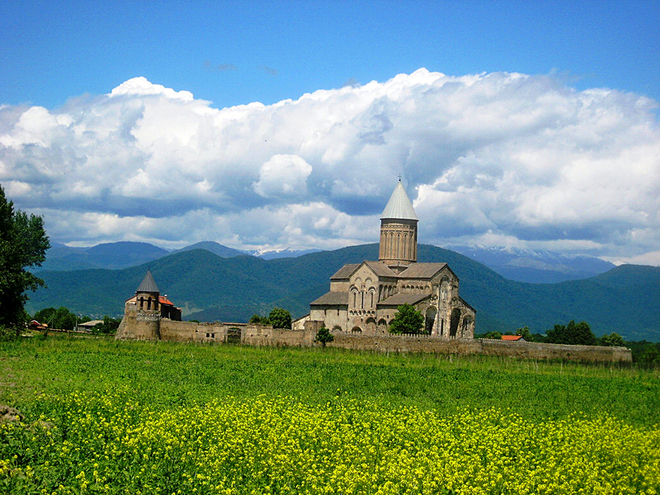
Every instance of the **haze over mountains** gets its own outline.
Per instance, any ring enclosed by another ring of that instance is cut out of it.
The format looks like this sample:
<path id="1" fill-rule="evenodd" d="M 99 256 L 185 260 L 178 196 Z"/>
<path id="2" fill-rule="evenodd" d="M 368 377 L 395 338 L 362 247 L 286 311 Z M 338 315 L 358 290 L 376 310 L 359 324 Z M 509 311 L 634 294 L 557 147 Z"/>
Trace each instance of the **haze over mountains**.
<path id="1" fill-rule="evenodd" d="M 512 248 L 466 246 L 452 246 L 451 249 L 484 264 L 506 278 L 518 281 L 534 283 L 552 283 L 589 278 L 606 272 L 617 266 L 612 263 L 598 258 L 578 255 L 573 256 L 545 251 L 537 251 Z"/>
<path id="2" fill-rule="evenodd" d="M 103 269 L 117 269 L 135 266 L 164 257 L 173 253 L 201 249 L 206 250 L 224 258 L 246 255 L 251 255 L 266 259 L 293 257 L 312 252 L 316 252 L 320 250 L 302 250 L 280 249 L 249 251 L 234 249 L 212 241 L 202 241 L 177 250 L 168 250 L 143 242 L 117 242 L 100 244 L 92 247 L 82 248 L 70 247 L 57 242 L 52 242 L 52 247 L 47 253 L 47 261 L 33 271 L 67 271 L 98 268 Z"/>
<path id="3" fill-rule="evenodd" d="M 147 269 L 151 270 L 161 291 L 184 310 L 185 318 L 206 321 L 245 321 L 254 313 L 266 314 L 274 305 L 286 308 L 296 317 L 308 312 L 310 302 L 328 290 L 330 276 L 345 263 L 358 263 L 366 259 L 378 259 L 378 245 L 370 244 L 307 254 L 301 256 L 268 260 L 249 255 L 223 257 L 206 249 L 186 249 L 148 260 L 140 265 L 119 269 L 88 269 L 68 271 L 43 270 L 38 274 L 46 281 L 47 287 L 31 294 L 27 307 L 29 312 L 51 306 L 66 306 L 76 313 L 97 316 L 122 314 L 125 299 L 133 295 Z M 543 332 L 558 323 L 565 324 L 572 319 L 588 321 L 597 335 L 616 331 L 631 340 L 660 340 L 660 267 L 623 265 L 591 278 L 551 284 L 531 284 L 507 279 L 480 263 L 453 251 L 427 245 L 419 245 L 419 262 L 447 262 L 461 280 L 461 296 L 477 310 L 477 333 L 493 330 L 512 331 L 527 324 L 533 332 Z M 132 246 L 123 245 L 125 262 L 130 258 Z M 149 257 L 159 253 L 147 246 L 140 246 Z M 98 259 L 97 250 L 90 248 L 92 262 Z M 109 257 L 116 267 L 122 256 Z"/>

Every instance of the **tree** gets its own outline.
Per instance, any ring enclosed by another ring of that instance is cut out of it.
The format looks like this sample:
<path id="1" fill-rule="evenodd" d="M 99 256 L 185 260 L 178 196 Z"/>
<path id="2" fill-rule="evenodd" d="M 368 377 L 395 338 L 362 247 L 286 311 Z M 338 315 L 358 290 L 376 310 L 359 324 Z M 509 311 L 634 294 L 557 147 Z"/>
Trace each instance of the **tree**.
<path id="1" fill-rule="evenodd" d="M 660 351 L 657 344 L 648 343 L 644 348 L 641 358 L 641 362 L 648 365 L 656 365 L 660 364 Z"/>
<path id="2" fill-rule="evenodd" d="M 45 261 L 45 253 L 49 249 L 50 244 L 43 225 L 42 217 L 26 214 L 19 210 L 15 210 L 12 201 L 7 200 L 4 190 L 0 185 L 0 325 L 14 327 L 18 336 L 24 322 L 24 304 L 27 299 L 26 290 L 34 291 L 39 287 L 44 285 L 43 281 L 28 271 L 27 268 L 39 266 Z"/>
<path id="3" fill-rule="evenodd" d="M 103 322 L 96 325 L 94 329 L 95 333 L 107 334 L 111 334 L 116 333 L 116 331 L 119 327 L 121 321 L 117 319 L 111 318 L 106 315 L 103 319 Z"/>
<path id="4" fill-rule="evenodd" d="M 394 334 L 419 334 L 423 332 L 424 316 L 411 305 L 409 304 L 403 304 L 398 307 L 394 318 L 390 324 L 389 331 Z"/>
<path id="5" fill-rule="evenodd" d="M 326 327 L 321 327 L 317 332 L 315 340 L 321 343 L 323 347 L 325 347 L 327 343 L 334 341 L 334 337 Z"/>
<path id="6" fill-rule="evenodd" d="M 263 316 L 263 317 L 255 313 L 250 319 L 249 322 L 251 324 L 268 325 L 271 323 L 270 322 L 267 316 Z"/>
<path id="7" fill-rule="evenodd" d="M 600 344 L 604 346 L 617 346 L 621 347 L 625 345 L 623 338 L 618 334 L 614 332 L 608 335 L 603 335 L 600 340 Z"/>
<path id="8" fill-rule="evenodd" d="M 50 307 L 41 310 L 34 314 L 34 319 L 43 324 L 47 324 L 50 328 L 66 330 L 72 330 L 77 324 L 78 320 L 75 314 L 65 307 L 61 307 L 57 309 Z"/>
<path id="9" fill-rule="evenodd" d="M 516 335 L 522 336 L 525 341 L 531 342 L 533 341 L 533 337 L 528 327 L 526 326 L 523 327 L 516 330 Z"/>
<path id="10" fill-rule="evenodd" d="M 502 337 L 502 333 L 498 331 L 491 331 L 482 335 L 481 338 L 495 340 L 501 340 Z"/>
<path id="11" fill-rule="evenodd" d="M 291 329 L 292 320 L 290 312 L 284 309 L 275 307 L 268 315 L 268 319 L 274 328 L 287 329 Z"/>
<path id="12" fill-rule="evenodd" d="M 553 329 L 547 332 L 547 343 L 577 345 L 597 345 L 597 340 L 590 327 L 586 322 L 581 322 L 576 324 L 574 320 L 571 320 L 567 326 L 559 325 L 555 325 Z"/>

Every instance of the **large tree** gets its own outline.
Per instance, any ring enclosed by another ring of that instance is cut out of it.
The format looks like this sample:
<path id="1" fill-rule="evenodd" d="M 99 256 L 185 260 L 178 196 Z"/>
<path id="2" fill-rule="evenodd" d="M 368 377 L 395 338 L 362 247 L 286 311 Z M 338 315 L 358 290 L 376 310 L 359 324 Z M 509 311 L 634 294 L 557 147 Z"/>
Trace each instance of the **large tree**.
<path id="1" fill-rule="evenodd" d="M 394 318 L 390 324 L 389 329 L 390 333 L 397 334 L 419 334 L 423 332 L 424 316 L 411 305 L 409 304 L 403 304 L 398 307 Z"/>
<path id="2" fill-rule="evenodd" d="M 33 291 L 44 285 L 43 281 L 26 269 L 40 265 L 45 259 L 45 253 L 50 246 L 41 217 L 15 210 L 12 201 L 6 199 L 4 189 L 0 185 L 0 325 L 8 327 L 14 327 L 18 334 L 24 321 L 24 304 L 27 299 L 26 290 Z"/>
<path id="3" fill-rule="evenodd" d="M 597 345 L 597 340 L 590 327 L 586 322 L 575 323 L 573 319 L 566 326 L 562 325 L 555 325 L 553 329 L 547 331 L 547 342 L 558 344 L 583 345 Z"/>
<path id="4" fill-rule="evenodd" d="M 275 307 L 268 315 L 268 319 L 273 328 L 278 329 L 291 329 L 292 322 L 292 318 L 290 312 L 282 308 Z"/>

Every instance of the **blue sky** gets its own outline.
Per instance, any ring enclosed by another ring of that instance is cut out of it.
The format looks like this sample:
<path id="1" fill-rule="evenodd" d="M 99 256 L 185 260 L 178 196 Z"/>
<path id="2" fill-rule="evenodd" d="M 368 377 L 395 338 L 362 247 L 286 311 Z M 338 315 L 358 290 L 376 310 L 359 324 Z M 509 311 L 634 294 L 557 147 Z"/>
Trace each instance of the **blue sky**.
<path id="1" fill-rule="evenodd" d="M 343 2 L 3 2 L 0 8 L 0 183 L 19 208 L 44 216 L 51 238 L 75 246 L 130 239 L 173 248 L 208 239 L 236 248 L 334 248 L 378 240 L 378 216 L 401 175 L 420 219 L 420 241 L 445 246 L 470 244 L 538 249 L 597 256 L 614 261 L 660 265 L 660 129 L 660 2 Z"/>
<path id="2" fill-rule="evenodd" d="M 221 107 L 252 102 L 272 103 L 319 89 L 337 88 L 350 81 L 364 83 L 389 79 L 399 73 L 409 73 L 421 67 L 453 75 L 500 71 L 545 74 L 555 72 L 577 88 L 606 87 L 635 92 L 660 100 L 660 2 L 587 1 L 583 2 L 421 2 L 366 2 L 345 0 L 320 2 L 74 2 L 3 2 L 0 11 L 3 28 L 0 32 L 0 95 L 2 103 L 15 104 L 29 102 L 52 109 L 83 93 L 104 94 L 131 77 L 142 76 L 153 82 L 179 90 L 184 89 Z"/>

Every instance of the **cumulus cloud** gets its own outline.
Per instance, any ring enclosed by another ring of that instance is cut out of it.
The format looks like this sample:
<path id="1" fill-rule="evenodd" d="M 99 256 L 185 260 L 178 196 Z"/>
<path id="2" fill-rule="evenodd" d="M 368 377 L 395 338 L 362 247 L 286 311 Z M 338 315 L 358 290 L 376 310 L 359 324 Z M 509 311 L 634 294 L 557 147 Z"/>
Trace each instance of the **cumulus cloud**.
<path id="1" fill-rule="evenodd" d="M 660 134 L 656 102 L 639 95 L 597 88 L 578 92 L 556 78 L 512 73 L 487 73 L 455 77 L 422 69 L 384 81 L 319 91 L 271 105 L 256 103 L 219 109 L 185 91 L 168 88 L 139 77 L 128 80 L 105 95 L 73 99 L 58 111 L 37 107 L 0 106 L 0 181 L 18 207 L 43 214 L 50 234 L 59 241 L 85 243 L 114 240 L 143 240 L 171 248 L 205 239 L 237 247 L 328 248 L 378 240 L 378 218 L 401 173 L 420 220 L 420 241 L 448 246 L 468 243 L 550 249 L 603 256 L 615 260 L 656 260 L 660 238 Z"/>
<path id="2" fill-rule="evenodd" d="M 282 197 L 289 198 L 305 198 L 307 193 L 306 180 L 312 171 L 312 167 L 305 160 L 298 156 L 294 155 L 290 155 L 279 154 L 273 156 L 265 163 L 261 166 L 259 174 L 259 181 L 253 185 L 255 191 L 261 196 L 268 198 Z"/>

